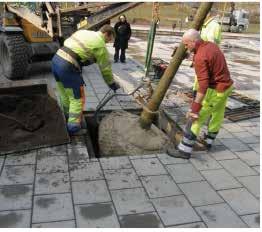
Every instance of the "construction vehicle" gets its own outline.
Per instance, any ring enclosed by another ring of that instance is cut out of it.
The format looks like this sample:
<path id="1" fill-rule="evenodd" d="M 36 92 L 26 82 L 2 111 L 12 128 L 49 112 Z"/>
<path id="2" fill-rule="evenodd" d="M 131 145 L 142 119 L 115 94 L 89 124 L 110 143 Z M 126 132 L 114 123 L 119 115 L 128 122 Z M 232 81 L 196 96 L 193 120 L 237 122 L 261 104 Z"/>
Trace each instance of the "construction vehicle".
<path id="1" fill-rule="evenodd" d="M 30 63 L 41 61 L 49 61 L 63 43 L 63 41 L 78 29 L 83 28 L 95 30 L 99 29 L 102 25 L 110 22 L 110 19 L 125 11 L 137 6 L 139 3 L 84 3 L 64 8 L 57 3 L 53 3 L 44 2 L 42 3 L 5 3 L 3 13 L 0 22 L 0 61 L 2 69 L 2 73 L 10 80 L 21 79 L 26 76 L 28 69 Z"/>

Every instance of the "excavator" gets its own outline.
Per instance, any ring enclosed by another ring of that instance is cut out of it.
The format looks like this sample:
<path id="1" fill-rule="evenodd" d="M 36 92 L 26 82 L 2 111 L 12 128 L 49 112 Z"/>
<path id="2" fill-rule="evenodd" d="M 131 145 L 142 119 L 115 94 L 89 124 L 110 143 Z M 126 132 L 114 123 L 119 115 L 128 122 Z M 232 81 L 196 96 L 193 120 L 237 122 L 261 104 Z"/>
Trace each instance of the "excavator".
<path id="1" fill-rule="evenodd" d="M 136 2 L 105 3 L 75 3 L 75 5 L 68 7 L 63 7 L 62 4 L 52 2 L 32 3 L 11 3 L 4 3 L 4 8 L 0 25 L 0 61 L 4 76 L 11 80 L 16 80 L 24 78 L 27 73 L 29 65 L 34 62 L 47 61 L 51 58 L 63 43 L 64 40 L 77 30 L 83 28 L 91 30 L 98 30 L 103 24 L 110 23 L 110 19 L 124 12 L 141 4 Z"/>

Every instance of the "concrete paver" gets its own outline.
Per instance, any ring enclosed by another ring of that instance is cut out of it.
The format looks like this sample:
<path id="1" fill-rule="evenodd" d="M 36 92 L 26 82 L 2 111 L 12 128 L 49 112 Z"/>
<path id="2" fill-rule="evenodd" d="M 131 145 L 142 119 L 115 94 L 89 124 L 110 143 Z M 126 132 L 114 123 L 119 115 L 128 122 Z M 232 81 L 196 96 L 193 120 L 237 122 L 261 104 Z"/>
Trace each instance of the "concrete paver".
<path id="1" fill-rule="evenodd" d="M 65 220 L 70 220 L 74 219 L 73 207 L 72 198 L 70 193 L 66 193 L 64 194 L 55 194 L 47 195 L 35 196 L 34 199 L 33 217 L 32 220 L 33 223 L 47 222 Z"/>
<path id="2" fill-rule="evenodd" d="M 260 158 L 259 154 L 254 151 L 247 151 L 243 152 L 235 152 L 236 155 L 250 166 L 252 166 L 259 165 L 260 163 Z"/>
<path id="3" fill-rule="evenodd" d="M 239 132 L 237 133 L 233 133 L 233 135 L 243 142 L 249 144 L 258 143 L 259 141 L 259 137 L 255 136 L 252 134 L 248 132 Z"/>
<path id="4" fill-rule="evenodd" d="M 3 163 L 4 165 L 4 159 L 5 161 L 4 156 L 2 157 L 0 156 L 0 174 L 1 174 Z"/>
<path id="5" fill-rule="evenodd" d="M 252 194 L 258 198 L 260 197 L 260 177 L 258 176 L 248 176 L 246 177 L 238 177 L 239 182 L 243 184 L 243 186 L 245 186 Z"/>
<path id="6" fill-rule="evenodd" d="M 34 176 L 35 166 L 33 165 L 14 166 L 7 166 L 5 165 L 2 171 L 2 173 L 0 177 L 0 185 L 5 185 L 24 184 L 32 184 L 34 180 Z"/>
<path id="7" fill-rule="evenodd" d="M 227 160 L 219 161 L 222 166 L 230 173 L 234 176 L 237 177 L 243 176 L 256 175 L 256 172 L 246 164 L 242 161 L 239 159 L 235 159 L 233 160 Z"/>
<path id="8" fill-rule="evenodd" d="M 196 222 L 201 220 L 192 207 L 183 195 L 169 197 L 153 199 L 152 201 L 157 211 L 165 226 L 170 226 L 172 225 Z"/>
<path id="9" fill-rule="evenodd" d="M 36 176 L 35 183 L 35 193 L 36 195 L 41 194 L 63 193 L 70 192 L 70 186 L 69 177 L 69 173 L 45 173 L 41 174 L 37 174 Z"/>
<path id="10" fill-rule="evenodd" d="M 33 189 L 32 185 L 11 185 L 7 186 L 4 186 L 0 187 L 0 203 L 1 201 L 0 207 L 0 211 L 7 210 L 29 209 L 31 209 L 32 203 L 32 199 Z"/>
<path id="11" fill-rule="evenodd" d="M 44 223 L 40 223 L 32 224 L 32 228 L 74 228 L 76 227 L 75 223 L 76 224 L 74 220 L 71 220 L 67 221 L 62 221 L 56 222 Z"/>
<path id="12" fill-rule="evenodd" d="M 253 169 L 255 169 L 259 174 L 260 172 L 260 166 L 254 166 Z"/>
<path id="13" fill-rule="evenodd" d="M 87 149 L 86 147 L 78 146 L 71 146 L 68 150 L 69 164 L 74 163 L 89 162 L 90 160 Z"/>
<path id="14" fill-rule="evenodd" d="M 72 182 L 72 188 L 73 194 L 74 204 L 78 204 L 97 203 L 111 201 L 111 200 L 108 189 L 107 190 L 106 182 L 103 180 L 99 180 L 95 181 L 90 181 Z"/>
<path id="15" fill-rule="evenodd" d="M 184 163 L 188 163 L 189 161 L 185 159 L 175 158 L 168 155 L 164 153 L 162 154 L 158 154 L 157 156 L 161 162 L 162 163 L 166 165 L 169 164 L 177 164 Z"/>
<path id="16" fill-rule="evenodd" d="M 241 151 L 246 151 L 251 149 L 246 144 L 242 142 L 238 139 L 234 138 L 221 138 L 220 140 L 223 144 L 224 145 L 229 149 L 234 152 Z"/>
<path id="17" fill-rule="evenodd" d="M 166 166 L 168 171 L 170 174 L 174 179 L 176 183 L 182 183 L 187 182 L 200 181 L 205 179 L 201 176 L 200 172 L 195 169 L 192 164 L 188 163 L 189 164 L 182 164 L 168 165 Z"/>
<path id="18" fill-rule="evenodd" d="M 214 150 L 213 147 L 210 152 L 207 153 L 209 154 L 215 159 L 219 161 L 219 160 L 232 159 L 237 159 L 238 157 L 231 151 L 224 146 L 216 146 Z"/>
<path id="19" fill-rule="evenodd" d="M 142 188 L 132 188 L 134 189 L 113 190 L 111 192 L 112 198 L 116 208 L 118 215 L 136 214 L 139 213 L 153 212 L 155 210 L 154 209 L 151 203 L 147 197 L 144 189 Z"/>
<path id="20" fill-rule="evenodd" d="M 202 182 L 196 182 L 180 184 L 178 185 L 181 190 L 182 190 L 189 200 L 192 205 L 195 206 L 200 206 L 204 205 L 213 204 L 224 202 L 223 200 L 209 184 L 205 181 L 200 181 Z"/>
<path id="21" fill-rule="evenodd" d="M 163 166 L 157 158 L 152 158 L 150 159 L 139 159 L 131 160 L 132 163 L 136 171 L 139 176 L 154 175 L 167 174 L 167 173 Z"/>
<path id="22" fill-rule="evenodd" d="M 258 213 L 259 211 L 259 201 L 250 193 L 244 188 L 240 188 L 238 189 L 230 189 L 226 190 L 218 191 L 219 193 L 224 199 L 233 209 L 238 215 L 242 215 L 249 214 Z"/>
<path id="23" fill-rule="evenodd" d="M 30 227 L 30 224 L 31 210 L 19 210 L 15 211 L 8 211 L 0 212 L 0 228 L 26 228 Z"/>
<path id="24" fill-rule="evenodd" d="M 202 222 L 195 222 L 197 223 L 192 223 L 186 224 L 175 226 L 171 226 L 172 229 L 172 227 L 175 228 L 206 228 L 206 225 Z"/>
<path id="25" fill-rule="evenodd" d="M 260 143 L 255 143 L 257 144 L 249 144 L 249 147 L 257 153 L 260 154 Z"/>
<path id="26" fill-rule="evenodd" d="M 202 170 L 217 169 L 222 168 L 220 164 L 208 154 L 206 153 L 202 154 L 197 154 L 191 157 L 190 162 L 197 168 L 195 169 Z"/>
<path id="27" fill-rule="evenodd" d="M 41 149 L 38 150 L 38 156 L 45 156 L 43 155 L 50 156 L 65 156 L 67 153 L 67 146 L 65 145 L 61 145 L 59 146 L 49 147 Z"/>
<path id="28" fill-rule="evenodd" d="M 242 220 L 250 227 L 255 228 L 260 228 L 260 215 L 258 214 L 253 214 L 251 215 L 241 216 Z"/>
<path id="29" fill-rule="evenodd" d="M 113 207 L 112 203 L 108 202 L 109 203 L 97 203 L 93 204 L 79 205 L 75 206 L 77 227 L 92 228 L 111 228 L 120 227 L 117 218 L 115 211 Z"/>
<path id="30" fill-rule="evenodd" d="M 210 205 L 206 206 L 196 207 L 197 212 L 198 212 L 208 227 L 213 228 L 236 228 L 247 227 L 237 214 L 234 213 L 227 204 L 223 203 L 221 204 Z"/>
<path id="31" fill-rule="evenodd" d="M 141 183 L 134 169 L 120 169 L 118 170 L 104 170 L 105 177 L 108 183 L 109 188 L 110 190 L 117 189 L 129 188 L 142 187 Z"/>
<path id="32" fill-rule="evenodd" d="M 101 164 L 103 169 L 119 169 L 128 168 L 132 168 L 132 164 L 131 164 L 129 159 L 127 158 L 129 157 L 111 157 L 109 158 L 102 158 L 99 160 Z"/>
<path id="33" fill-rule="evenodd" d="M 140 214 L 128 215 L 120 216 L 120 224 L 122 228 L 159 228 L 163 227 L 163 226 L 158 215 L 154 212 L 150 213 L 146 213 Z"/>
<path id="34" fill-rule="evenodd" d="M 201 171 L 201 173 L 212 187 L 216 190 L 219 190 L 233 188 L 238 188 L 243 186 L 233 177 L 226 171 L 223 169 L 219 169 L 217 170 L 211 170 Z"/>
<path id="35" fill-rule="evenodd" d="M 19 154 L 13 155 L 7 155 L 5 163 L 5 165 L 34 165 L 36 162 L 36 156 L 37 152 L 36 151 L 33 151 L 29 152 L 23 152 Z M 1 164 L 0 166 L 1 168 Z"/>
<path id="36" fill-rule="evenodd" d="M 166 175 L 162 175 L 158 176 L 149 176 L 141 177 L 141 180 L 150 198 L 163 197 L 178 195 L 182 194 L 178 187 L 175 183 L 170 176 Z"/>
<path id="37" fill-rule="evenodd" d="M 142 159 L 155 158 L 156 156 L 156 154 L 148 154 L 146 155 L 133 155 L 129 156 L 130 160 L 138 159 Z"/>
<path id="38" fill-rule="evenodd" d="M 47 155 L 49 156 L 37 156 L 37 173 L 46 173 L 63 172 L 68 172 L 68 166 L 67 157 L 65 156 L 51 156 Z"/>

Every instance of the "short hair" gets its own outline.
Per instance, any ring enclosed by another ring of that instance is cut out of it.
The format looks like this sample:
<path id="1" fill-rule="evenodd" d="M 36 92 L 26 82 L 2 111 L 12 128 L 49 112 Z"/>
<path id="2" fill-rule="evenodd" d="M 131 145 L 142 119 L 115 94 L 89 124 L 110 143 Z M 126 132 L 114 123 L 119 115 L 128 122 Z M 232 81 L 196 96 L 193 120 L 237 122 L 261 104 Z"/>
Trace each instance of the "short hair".
<path id="1" fill-rule="evenodd" d="M 196 41 L 201 39 L 200 33 L 196 30 L 194 29 L 190 29 L 186 31 L 183 36 L 183 40 L 185 38 L 192 40 L 190 41 Z"/>
<path id="2" fill-rule="evenodd" d="M 115 32 L 113 27 L 108 24 L 103 25 L 100 29 L 100 32 L 105 33 L 107 33 L 108 36 L 112 36 L 115 37 Z"/>

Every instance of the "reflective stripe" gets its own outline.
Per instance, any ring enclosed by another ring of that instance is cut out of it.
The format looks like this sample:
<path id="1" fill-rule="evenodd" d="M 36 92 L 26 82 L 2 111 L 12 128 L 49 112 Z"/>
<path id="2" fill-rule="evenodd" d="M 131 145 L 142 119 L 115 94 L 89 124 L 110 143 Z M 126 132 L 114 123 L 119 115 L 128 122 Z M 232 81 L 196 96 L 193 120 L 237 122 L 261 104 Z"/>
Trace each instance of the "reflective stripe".
<path id="1" fill-rule="evenodd" d="M 77 118 L 81 116 L 81 113 L 69 113 L 69 117 L 72 118 Z"/>
<path id="2" fill-rule="evenodd" d="M 187 144 L 192 145 L 194 144 L 195 140 L 191 140 L 185 137 L 183 137 L 182 141 Z"/>
<path id="3" fill-rule="evenodd" d="M 214 141 L 214 139 L 206 138 L 205 141 L 207 144 L 211 145 Z"/>
<path id="4" fill-rule="evenodd" d="M 67 53 L 60 49 L 59 49 L 56 54 L 65 60 L 72 64 L 78 69 L 80 70 L 80 67 L 77 61 L 71 56 Z"/>
<path id="5" fill-rule="evenodd" d="M 179 146 L 178 144 L 178 149 L 181 151 L 188 153 L 191 153 L 192 151 L 192 147 L 187 146 L 183 144 L 180 142 Z"/>

